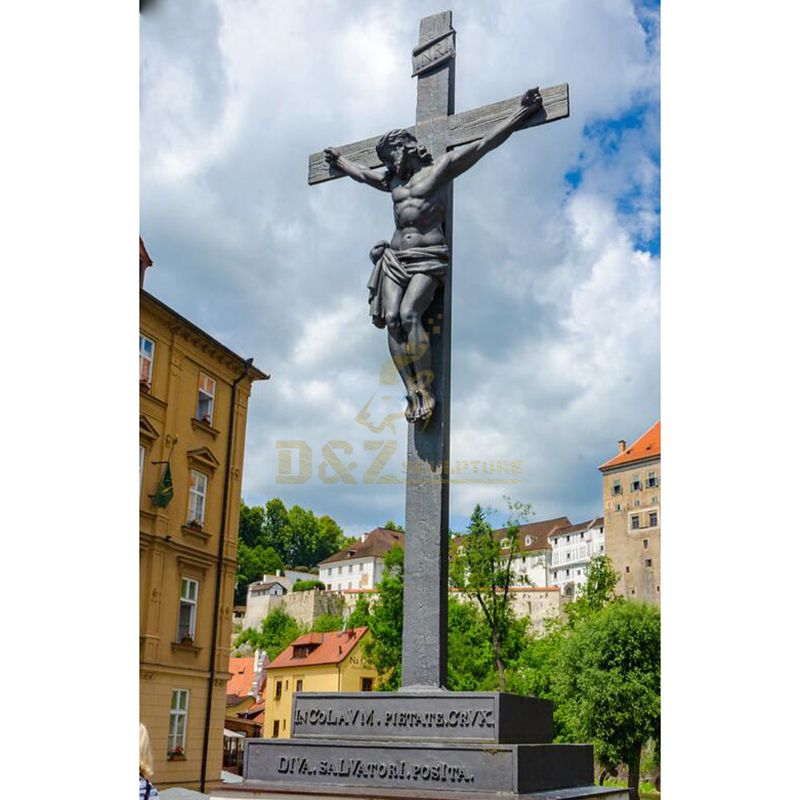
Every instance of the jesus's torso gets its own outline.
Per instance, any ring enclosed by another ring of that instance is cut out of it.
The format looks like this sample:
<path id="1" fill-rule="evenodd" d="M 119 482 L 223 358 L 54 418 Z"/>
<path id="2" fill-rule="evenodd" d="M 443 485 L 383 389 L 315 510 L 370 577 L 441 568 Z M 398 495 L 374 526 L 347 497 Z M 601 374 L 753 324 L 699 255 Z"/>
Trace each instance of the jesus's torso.
<path id="1" fill-rule="evenodd" d="M 391 191 L 394 207 L 394 217 L 396 229 L 391 241 L 391 249 L 400 250 L 446 244 L 443 226 L 447 195 L 447 185 L 435 186 L 433 180 L 433 167 L 425 166 L 405 181 L 397 180 Z"/>

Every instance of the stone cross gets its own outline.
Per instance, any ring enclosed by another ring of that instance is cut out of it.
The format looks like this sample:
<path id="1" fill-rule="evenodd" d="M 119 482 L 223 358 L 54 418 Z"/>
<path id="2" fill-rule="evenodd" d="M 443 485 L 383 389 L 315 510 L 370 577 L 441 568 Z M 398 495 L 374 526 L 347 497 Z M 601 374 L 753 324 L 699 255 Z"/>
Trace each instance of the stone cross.
<path id="1" fill-rule="evenodd" d="M 449 461 L 452 261 L 449 275 L 436 294 L 424 318 L 430 341 L 436 407 L 427 424 L 409 424 L 406 493 L 406 516 L 402 686 L 404 691 L 439 689 L 446 686 L 447 666 L 448 571 L 449 545 Z M 416 126 L 407 128 L 435 159 L 452 149 L 478 140 L 520 108 L 519 97 L 455 114 L 455 31 L 452 27 L 452 11 L 445 11 L 421 19 L 418 45 L 413 51 L 413 74 L 418 80 Z M 530 127 L 570 116 L 568 86 L 563 84 L 541 90 L 542 108 L 518 127 Z M 381 137 L 376 137 L 336 148 L 345 158 L 369 168 L 382 166 L 375 149 Z M 308 182 L 314 184 L 344 176 L 344 172 L 328 164 L 323 150 L 310 156 Z M 452 255 L 452 183 L 448 186 L 444 227 L 447 244 Z"/>

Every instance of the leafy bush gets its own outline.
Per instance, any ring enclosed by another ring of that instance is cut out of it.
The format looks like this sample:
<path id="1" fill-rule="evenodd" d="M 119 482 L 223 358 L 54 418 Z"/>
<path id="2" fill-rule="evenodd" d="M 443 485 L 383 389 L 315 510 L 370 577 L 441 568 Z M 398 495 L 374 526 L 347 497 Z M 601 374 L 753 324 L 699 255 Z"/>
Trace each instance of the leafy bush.
<path id="1" fill-rule="evenodd" d="M 306 580 L 301 579 L 295 582 L 293 589 L 294 592 L 300 592 L 313 589 L 318 589 L 325 590 L 326 586 L 322 581 L 312 579 Z"/>

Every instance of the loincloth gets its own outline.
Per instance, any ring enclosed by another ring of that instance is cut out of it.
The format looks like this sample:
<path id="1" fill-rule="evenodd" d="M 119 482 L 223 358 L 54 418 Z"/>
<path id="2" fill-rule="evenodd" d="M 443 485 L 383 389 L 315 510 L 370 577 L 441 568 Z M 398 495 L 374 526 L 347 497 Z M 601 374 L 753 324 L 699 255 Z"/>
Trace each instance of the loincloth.
<path id="1" fill-rule="evenodd" d="M 386 324 L 382 289 L 384 280 L 390 280 L 405 290 L 414 275 L 422 274 L 433 277 L 443 282 L 447 276 L 450 260 L 450 254 L 447 245 L 439 245 L 401 250 L 392 250 L 385 241 L 377 245 L 372 251 L 385 245 L 382 253 L 375 263 L 368 283 L 370 312 L 374 326 L 384 328 Z"/>

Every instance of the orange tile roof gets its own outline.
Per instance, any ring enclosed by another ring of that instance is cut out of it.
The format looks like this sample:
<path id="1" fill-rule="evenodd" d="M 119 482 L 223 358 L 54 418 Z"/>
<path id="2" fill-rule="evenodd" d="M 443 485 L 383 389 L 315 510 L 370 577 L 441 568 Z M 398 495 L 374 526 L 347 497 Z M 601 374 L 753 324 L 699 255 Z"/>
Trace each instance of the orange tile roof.
<path id="1" fill-rule="evenodd" d="M 283 667 L 300 666 L 309 666 L 338 663 L 347 657 L 368 631 L 368 627 L 360 627 L 340 632 L 310 633 L 299 637 L 270 663 L 266 670 L 271 670 Z M 294 646 L 311 646 L 310 651 L 306 657 L 294 658 Z"/>
<path id="2" fill-rule="evenodd" d="M 601 465 L 598 469 L 603 470 L 659 456 L 661 452 L 660 429 L 660 419 L 629 447 Z"/>
<path id="3" fill-rule="evenodd" d="M 255 660 L 253 656 L 247 657 L 231 657 L 229 661 L 229 671 L 233 674 L 227 684 L 226 695 L 236 695 L 240 697 L 244 697 L 250 694 L 252 689 L 252 685 L 255 678 L 254 664 Z"/>

